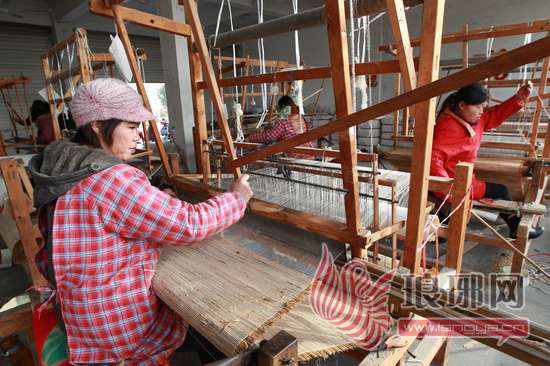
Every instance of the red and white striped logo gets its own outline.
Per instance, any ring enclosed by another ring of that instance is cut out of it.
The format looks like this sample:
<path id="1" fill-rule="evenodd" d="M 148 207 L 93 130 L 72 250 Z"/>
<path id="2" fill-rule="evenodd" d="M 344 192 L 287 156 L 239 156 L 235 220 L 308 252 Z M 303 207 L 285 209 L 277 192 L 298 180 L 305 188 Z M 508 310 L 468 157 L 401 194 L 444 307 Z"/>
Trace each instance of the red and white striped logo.
<path id="1" fill-rule="evenodd" d="M 323 243 L 322 257 L 311 284 L 311 289 L 309 298 L 311 307 L 315 314 L 327 321 L 353 340 L 361 347 L 368 350 L 374 348 L 381 342 L 391 326 L 391 320 L 388 310 L 388 294 L 395 271 L 387 272 L 374 283 L 372 282 L 365 266 L 358 261 L 352 261 L 345 264 L 339 273 L 337 268 L 333 263 L 333 258 L 326 245 Z"/>

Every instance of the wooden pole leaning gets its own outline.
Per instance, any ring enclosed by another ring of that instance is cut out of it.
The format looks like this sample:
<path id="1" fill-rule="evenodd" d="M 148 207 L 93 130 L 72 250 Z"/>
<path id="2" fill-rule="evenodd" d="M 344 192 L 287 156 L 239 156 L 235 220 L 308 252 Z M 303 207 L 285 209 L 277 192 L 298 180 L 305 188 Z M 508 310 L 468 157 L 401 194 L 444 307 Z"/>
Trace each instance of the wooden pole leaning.
<path id="1" fill-rule="evenodd" d="M 202 64 L 204 76 L 203 76 L 209 88 L 209 92 L 218 120 L 219 129 L 221 129 L 225 144 L 225 148 L 230 162 L 236 159 L 236 152 L 227 120 L 223 111 L 223 103 L 217 83 L 215 74 L 209 57 L 208 50 L 198 12 L 196 0 L 184 0 L 186 18 L 191 28 L 196 48 Z M 241 173 L 238 167 L 232 166 L 235 178 L 240 177 Z"/>
<path id="2" fill-rule="evenodd" d="M 125 19 L 123 19 L 119 10 L 119 5 L 113 5 L 111 9 L 112 9 L 114 19 L 117 30 L 124 47 L 139 94 L 142 96 L 145 107 L 150 111 L 152 110 L 145 88 L 141 73 L 138 66 L 137 60 L 124 23 Z M 167 154 L 162 143 L 162 139 L 157 127 L 156 121 L 154 120 L 149 121 L 156 143 L 157 147 L 166 175 L 172 175 L 172 171 Z"/>

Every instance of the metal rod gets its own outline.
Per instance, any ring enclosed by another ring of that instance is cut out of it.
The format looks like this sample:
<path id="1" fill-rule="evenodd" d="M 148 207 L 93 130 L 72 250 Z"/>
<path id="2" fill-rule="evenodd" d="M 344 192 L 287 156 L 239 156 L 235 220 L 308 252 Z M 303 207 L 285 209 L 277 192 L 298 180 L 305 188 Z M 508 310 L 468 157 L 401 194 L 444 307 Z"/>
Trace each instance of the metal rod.
<path id="1" fill-rule="evenodd" d="M 234 31 L 218 34 L 217 39 L 213 34 L 208 38 L 208 42 L 212 47 L 221 48 L 247 41 L 289 32 L 305 28 L 326 24 L 326 19 L 325 6 L 321 6 L 313 9 L 263 22 L 264 23 L 243 27 Z M 386 9 L 386 0 L 358 0 L 354 2 L 355 7 L 354 12 L 355 17 L 377 14 Z M 410 7 L 416 6 L 424 2 L 421 0 L 404 0 L 405 6 Z"/>

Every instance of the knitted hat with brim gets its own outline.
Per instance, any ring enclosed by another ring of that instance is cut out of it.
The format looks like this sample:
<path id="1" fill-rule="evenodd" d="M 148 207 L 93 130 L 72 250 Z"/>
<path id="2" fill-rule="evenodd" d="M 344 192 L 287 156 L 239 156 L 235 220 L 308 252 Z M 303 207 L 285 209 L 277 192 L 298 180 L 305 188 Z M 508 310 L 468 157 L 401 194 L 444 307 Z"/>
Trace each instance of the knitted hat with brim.
<path id="1" fill-rule="evenodd" d="M 83 126 L 93 121 L 101 121 L 115 119 L 131 122 L 140 122 L 154 120 L 155 118 L 151 112 L 145 108 L 142 97 L 126 83 L 117 79 L 109 78 L 99 78 L 81 85 L 77 90 L 70 105 L 71 113 L 77 127 Z"/>

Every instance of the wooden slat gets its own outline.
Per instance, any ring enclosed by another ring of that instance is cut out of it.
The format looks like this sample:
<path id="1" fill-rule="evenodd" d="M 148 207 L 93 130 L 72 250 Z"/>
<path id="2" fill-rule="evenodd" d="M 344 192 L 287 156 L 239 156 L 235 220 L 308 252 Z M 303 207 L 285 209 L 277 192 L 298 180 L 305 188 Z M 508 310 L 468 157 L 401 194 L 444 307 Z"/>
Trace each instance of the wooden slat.
<path id="1" fill-rule="evenodd" d="M 443 44 L 491 38 L 503 37 L 550 31 L 550 20 L 540 20 L 538 21 L 500 26 L 494 26 L 469 30 L 460 32 L 450 33 L 443 35 L 442 40 Z M 379 50 L 384 51 L 390 48 L 395 48 L 395 45 L 379 45 Z M 420 39 L 412 39 L 410 44 L 414 47 L 420 46 Z"/>
<path id="2" fill-rule="evenodd" d="M 186 18 L 191 27 L 195 44 L 203 69 L 203 76 L 208 86 L 209 95 L 213 103 L 214 108 L 219 126 L 222 132 L 225 144 L 225 148 L 231 162 L 236 158 L 236 153 L 228 123 L 223 110 L 223 103 L 212 65 L 210 61 L 207 45 L 204 36 L 198 12 L 196 0 L 184 0 Z M 235 178 L 239 177 L 241 173 L 239 167 L 233 167 Z"/>
<path id="3" fill-rule="evenodd" d="M 545 214 L 546 210 L 546 206 L 542 204 L 528 204 L 526 205 L 521 202 L 501 200 L 494 200 L 490 203 L 486 202 L 474 201 L 474 207 L 476 207 L 508 212 L 519 212 L 529 214 Z"/>
<path id="4" fill-rule="evenodd" d="M 50 110 L 50 115 L 53 116 L 57 115 L 55 109 L 55 103 L 52 84 L 46 83 L 46 89 L 47 91 Z M 44 77 L 45 81 L 51 78 L 52 71 L 51 71 L 49 63 L 47 56 L 46 58 L 42 58 L 42 65 Z M 58 122 L 57 122 L 56 118 L 51 118 L 52 129 L 55 140 L 61 139 L 61 134 Z"/>
<path id="5" fill-rule="evenodd" d="M 405 227 L 406 222 L 404 221 L 399 221 L 399 222 L 392 224 L 392 225 L 379 230 L 367 236 L 367 242 L 374 242 L 382 239 L 399 231 Z"/>
<path id="6" fill-rule="evenodd" d="M 415 314 L 411 321 L 418 325 L 418 326 L 413 329 L 405 336 L 403 336 L 407 344 L 403 347 L 380 351 L 381 352 L 370 352 L 358 366 L 393 366 L 398 365 L 403 358 L 407 354 L 406 352 L 423 329 L 420 325 L 423 323 L 427 324 L 429 321 Z M 394 326 L 389 334 L 397 332 Z"/>
<path id="7" fill-rule="evenodd" d="M 388 14 L 394 37 L 396 41 L 397 54 L 400 66 L 401 74 L 403 78 L 404 88 L 405 91 L 410 91 L 416 87 L 416 73 L 413 58 L 413 51 L 410 40 L 403 0 L 386 0 Z"/>
<path id="8" fill-rule="evenodd" d="M 534 215 L 523 215 L 519 224 L 517 231 L 517 235 L 515 245 L 516 248 L 520 251 L 526 256 L 527 256 L 529 249 L 530 242 L 529 237 L 529 232 L 533 223 L 534 219 Z M 514 252 L 512 259 L 511 269 L 511 273 L 521 273 L 525 259 L 519 254 Z"/>
<path id="9" fill-rule="evenodd" d="M 191 35 L 191 30 L 189 25 L 182 23 L 160 16 L 144 12 L 138 10 L 117 5 L 113 3 L 111 8 L 105 6 L 104 0 L 90 0 L 89 5 L 90 13 L 98 15 L 113 18 L 115 7 L 118 7 L 118 14 L 122 20 L 128 21 L 144 27 L 167 32 L 187 37 Z"/>
<path id="10" fill-rule="evenodd" d="M 542 96 L 544 95 L 547 82 L 548 73 L 550 62 L 550 57 L 545 57 L 543 63 L 541 73 L 541 79 L 542 81 L 539 85 L 538 96 L 541 97 L 537 99 L 535 113 L 533 117 L 530 142 L 532 146 L 536 146 L 537 141 L 538 129 L 542 114 L 543 102 Z M 533 150 L 530 156 L 535 156 L 537 151 Z"/>
<path id="11" fill-rule="evenodd" d="M 420 256 L 417 250 L 424 237 L 424 229 L 426 217 L 426 208 L 433 130 L 435 125 L 436 99 L 433 98 L 414 107 L 416 119 L 414 130 L 413 151 L 414 158 L 411 165 L 410 188 L 408 206 L 405 252 L 402 262 L 405 267 L 409 268 L 411 272 L 417 274 L 420 270 Z M 425 0 L 422 19 L 422 37 L 420 57 L 418 85 L 421 86 L 429 84 L 438 78 L 444 8 L 445 0 Z"/>
<path id="12" fill-rule="evenodd" d="M 447 339 L 442 336 L 429 336 L 423 338 L 416 347 L 410 349 L 411 353 L 416 357 L 410 357 L 404 362 L 404 366 L 430 366 L 432 362 L 436 356 L 441 347 L 444 346 Z"/>
<path id="13" fill-rule="evenodd" d="M 263 61 L 258 59 L 253 59 L 248 57 L 246 58 L 242 58 L 238 57 L 234 58 L 230 56 L 222 56 L 214 55 L 213 58 L 215 60 L 227 61 L 239 63 L 243 63 L 246 65 L 257 66 L 261 66 L 263 63 L 267 67 L 281 68 L 298 67 L 297 65 L 291 64 L 286 61 L 268 60 Z M 231 67 L 232 70 L 232 66 Z"/>
<path id="14" fill-rule="evenodd" d="M 340 150 L 327 149 L 304 147 L 295 147 L 288 150 L 291 152 L 319 157 L 341 159 Z M 242 142 L 235 142 L 235 146 L 239 148 L 243 148 L 256 149 L 262 145 L 258 143 Z M 358 160 L 366 162 L 371 162 L 374 160 L 375 154 L 360 152 L 362 153 L 357 153 Z M 215 140 L 211 144 L 218 145 L 223 145 L 223 141 Z"/>
<path id="15" fill-rule="evenodd" d="M 251 154 L 241 157 L 232 163 L 233 166 L 241 166 L 279 152 L 285 151 L 290 148 L 345 129 L 363 123 L 365 124 L 376 118 L 394 111 L 423 101 L 472 83 L 534 61 L 550 54 L 550 37 L 545 37 L 529 44 L 495 57 L 464 70 L 462 70 L 423 86 L 418 87 L 414 90 L 400 95 L 345 117 L 313 129 L 277 144 L 261 149 Z M 550 153 L 550 139 L 548 145 Z"/>
<path id="16" fill-rule="evenodd" d="M 0 312 L 0 338 L 9 336 L 14 333 L 22 331 L 31 329 L 32 325 L 32 311 L 31 304 L 27 303 L 5 311 Z"/>
<path id="17" fill-rule="evenodd" d="M 124 20 L 119 13 L 126 14 L 123 8 L 120 5 L 116 5 L 111 8 L 119 36 L 123 44 L 139 94 L 142 96 L 145 107 L 150 111 L 152 110 L 145 88 L 141 73 L 138 66 L 136 56 L 128 35 L 124 21 Z M 156 146 L 166 174 L 168 176 L 172 175 L 172 171 L 169 162 L 160 134 L 158 130 L 156 120 L 151 120 L 150 125 L 156 142 Z M 91 7 L 94 2 L 93 0 L 90 4 Z"/>
<path id="18" fill-rule="evenodd" d="M 327 20 L 327 27 L 332 73 L 332 83 L 335 100 L 336 118 L 342 118 L 352 113 L 352 103 L 350 81 L 349 60 L 347 40 L 345 8 L 343 0 L 327 1 L 325 5 Z M 355 127 L 340 131 L 339 138 L 339 143 L 341 158 L 341 170 L 343 187 L 346 191 L 344 199 L 345 203 L 346 223 L 351 236 L 352 254 L 355 258 L 361 256 L 361 243 L 355 238 L 361 229 L 361 215 L 359 205 L 359 198 L 357 164 L 357 145 Z"/>
<path id="19" fill-rule="evenodd" d="M 464 40 L 462 43 L 462 52 L 463 68 L 465 69 L 469 67 L 469 53 L 468 40 Z M 464 24 L 464 34 L 467 35 L 468 33 L 469 28 L 468 24 Z"/>
<path id="20" fill-rule="evenodd" d="M 92 53 L 90 56 L 90 61 L 93 62 L 107 63 L 114 62 L 112 55 L 109 53 Z"/>
<path id="21" fill-rule="evenodd" d="M 398 136 L 399 134 L 399 110 L 395 110 L 393 114 L 393 136 Z M 401 94 L 401 74 L 396 72 L 394 81 L 395 95 L 397 95 Z M 393 147 L 395 148 L 397 144 L 397 141 L 394 137 L 393 142 Z"/>
<path id="22" fill-rule="evenodd" d="M 217 79 L 219 87 L 226 87 L 277 82 L 300 80 L 325 79 L 331 77 L 331 71 L 330 67 L 317 67 L 313 68 L 303 69 L 284 71 L 256 75 L 231 78 Z M 381 74 L 395 73 L 400 72 L 399 62 L 395 60 L 374 62 L 355 65 L 356 75 Z M 203 89 L 207 88 L 207 84 L 203 82 L 198 84 L 199 89 Z M 416 58 L 414 60 L 416 64 L 419 60 Z"/>
<path id="23" fill-rule="evenodd" d="M 471 198 L 470 191 L 470 187 L 472 183 L 473 173 L 473 164 L 469 163 L 459 163 L 456 167 L 454 187 L 451 198 L 451 204 L 452 210 L 458 209 L 451 217 L 449 223 L 447 250 L 445 258 L 445 267 L 455 269 L 457 274 L 461 274 L 461 269 L 463 256 L 465 235 L 469 217 L 469 211 Z M 451 288 L 456 288 L 458 277 L 454 277 L 455 282 Z"/>
<path id="24" fill-rule="evenodd" d="M 58 52 L 65 49 L 68 45 L 74 43 L 76 40 L 78 32 L 74 31 L 67 39 L 58 43 L 49 49 L 43 54 L 42 55 L 42 59 L 47 58 L 53 56 Z M 81 28 L 76 29 L 82 34 L 86 35 L 86 31 Z"/>
<path id="25" fill-rule="evenodd" d="M 195 124 L 194 131 L 194 135 L 196 135 L 195 148 L 196 159 L 199 163 L 197 167 L 203 175 L 203 182 L 207 182 L 210 175 L 210 159 L 207 148 L 200 143 L 208 138 L 205 104 L 204 91 L 196 87 L 197 83 L 198 82 L 203 80 L 202 68 L 200 62 L 200 57 L 193 47 L 193 37 L 187 37 L 187 46 L 189 58 L 190 74 L 191 87 L 193 102 L 193 108 Z"/>
<path id="26" fill-rule="evenodd" d="M 36 255 L 38 251 L 38 244 L 35 238 L 35 231 L 31 220 L 29 207 L 25 195 L 18 167 L 18 163 L 14 160 L 10 159 L 0 160 L 0 169 L 2 173 L 8 194 L 13 217 L 16 223 L 23 247 L 32 280 L 33 286 L 41 287 L 47 285 L 47 282 L 38 270 L 35 260 Z"/>

